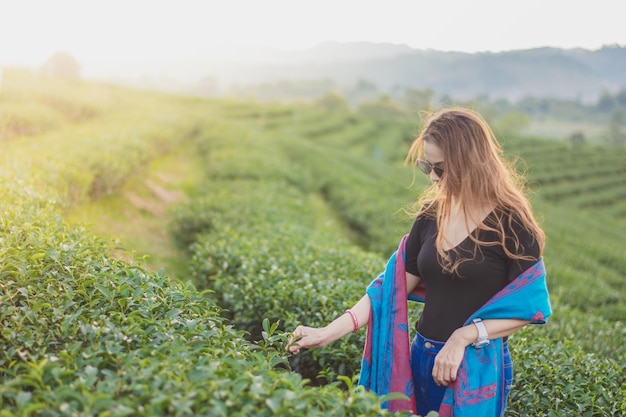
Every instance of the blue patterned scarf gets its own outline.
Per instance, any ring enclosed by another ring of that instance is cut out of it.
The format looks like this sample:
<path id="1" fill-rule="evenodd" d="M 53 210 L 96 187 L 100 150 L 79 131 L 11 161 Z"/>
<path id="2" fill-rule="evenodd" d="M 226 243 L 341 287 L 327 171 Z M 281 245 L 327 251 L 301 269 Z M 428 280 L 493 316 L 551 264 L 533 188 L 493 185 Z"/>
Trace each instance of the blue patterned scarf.
<path id="1" fill-rule="evenodd" d="M 413 382 L 410 365 L 410 349 L 407 300 L 425 302 L 425 289 L 421 284 L 411 293 L 407 294 L 405 274 L 405 246 L 407 236 L 404 235 L 396 252 L 389 259 L 385 269 L 366 289 L 372 305 L 367 331 L 359 384 L 380 396 L 395 393 L 403 394 L 406 398 L 386 400 L 382 406 L 392 411 L 416 412 Z M 439 417 L 502 416 L 506 405 L 506 399 L 503 374 L 504 360 L 503 339 L 493 339 L 489 345 L 480 349 L 468 346 L 458 372 L 457 380 L 449 386 L 444 396 L 439 412 Z M 529 321 L 533 324 L 544 324 L 552 312 L 547 289 L 545 267 L 542 258 L 495 295 L 466 321 L 467 326 L 474 318 L 489 319 L 516 319 Z"/>

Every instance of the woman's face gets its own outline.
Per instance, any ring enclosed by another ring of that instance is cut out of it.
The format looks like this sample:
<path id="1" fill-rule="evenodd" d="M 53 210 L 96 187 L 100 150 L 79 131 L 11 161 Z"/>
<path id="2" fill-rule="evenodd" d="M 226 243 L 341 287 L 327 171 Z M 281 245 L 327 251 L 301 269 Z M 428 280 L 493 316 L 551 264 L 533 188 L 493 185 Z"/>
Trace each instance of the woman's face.
<path id="1" fill-rule="evenodd" d="M 423 148 L 424 152 L 424 158 L 431 166 L 435 166 L 443 168 L 444 154 L 442 150 L 436 145 L 428 142 L 424 142 Z M 435 172 L 435 170 L 431 170 L 430 175 L 430 180 L 434 183 L 439 187 L 441 186 L 440 179 Z"/>

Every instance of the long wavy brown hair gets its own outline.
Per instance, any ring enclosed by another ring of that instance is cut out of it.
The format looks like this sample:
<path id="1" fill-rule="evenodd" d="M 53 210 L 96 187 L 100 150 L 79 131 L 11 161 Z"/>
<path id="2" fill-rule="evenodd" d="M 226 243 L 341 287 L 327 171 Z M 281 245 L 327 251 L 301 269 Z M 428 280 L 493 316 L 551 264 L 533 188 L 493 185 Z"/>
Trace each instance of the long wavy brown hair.
<path id="1" fill-rule="evenodd" d="M 418 159 L 422 158 L 424 151 L 424 143 L 434 144 L 442 150 L 444 155 L 443 167 L 444 173 L 440 181 L 442 186 L 438 187 L 434 184 L 423 193 L 410 214 L 416 215 L 425 214 L 436 218 L 438 229 L 436 240 L 437 252 L 444 270 L 450 273 L 456 273 L 461 263 L 475 259 L 481 246 L 501 245 L 507 256 L 513 259 L 531 260 L 532 258 L 518 253 L 520 244 L 518 236 L 505 236 L 505 223 L 511 231 L 513 223 L 517 222 L 536 238 L 542 254 L 545 242 L 545 235 L 532 213 L 531 205 L 525 194 L 524 178 L 503 155 L 503 150 L 488 124 L 481 115 L 474 111 L 464 108 L 452 107 L 430 114 L 421 132 L 409 149 L 406 162 L 415 166 Z M 497 232 L 500 242 L 488 242 L 480 241 L 475 233 L 470 233 L 469 237 L 476 243 L 476 249 L 472 257 L 458 255 L 453 263 L 449 251 L 455 251 L 459 255 L 456 247 L 446 251 L 444 247 L 447 226 L 452 208 L 453 197 L 457 208 L 462 211 L 466 224 L 477 223 L 477 228 Z M 500 214 L 495 217 L 495 222 L 485 222 L 479 216 L 483 207 L 493 207 Z M 506 243 L 506 239 L 512 239 L 513 251 L 509 250 Z"/>

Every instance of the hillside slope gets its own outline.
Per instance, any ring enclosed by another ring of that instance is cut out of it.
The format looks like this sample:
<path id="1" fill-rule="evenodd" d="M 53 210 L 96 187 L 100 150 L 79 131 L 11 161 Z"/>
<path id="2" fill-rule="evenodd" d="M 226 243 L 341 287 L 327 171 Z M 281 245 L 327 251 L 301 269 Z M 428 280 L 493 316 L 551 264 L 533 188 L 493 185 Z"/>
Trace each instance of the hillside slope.
<path id="1" fill-rule="evenodd" d="M 191 62 L 163 62 L 159 69 L 186 84 L 198 81 L 197 90 L 202 91 L 201 79 L 212 79 L 223 94 L 236 86 L 263 83 L 276 83 L 294 81 L 326 80 L 337 89 L 353 88 L 362 79 L 377 86 L 381 93 L 388 94 L 403 88 L 431 89 L 440 94 L 447 94 L 457 100 L 472 99 L 479 95 L 516 100 L 525 97 L 547 97 L 595 102 L 604 91 L 615 92 L 626 87 L 626 76 L 623 70 L 626 65 L 626 46 L 607 46 L 598 50 L 543 48 L 497 52 L 468 53 L 413 49 L 404 45 L 367 43 L 363 42 L 348 43 L 327 42 L 306 50 L 284 52 L 260 50 L 253 54 L 254 58 L 244 56 L 231 58 L 228 62 L 198 60 Z M 214 87 L 209 93 L 217 93 Z"/>

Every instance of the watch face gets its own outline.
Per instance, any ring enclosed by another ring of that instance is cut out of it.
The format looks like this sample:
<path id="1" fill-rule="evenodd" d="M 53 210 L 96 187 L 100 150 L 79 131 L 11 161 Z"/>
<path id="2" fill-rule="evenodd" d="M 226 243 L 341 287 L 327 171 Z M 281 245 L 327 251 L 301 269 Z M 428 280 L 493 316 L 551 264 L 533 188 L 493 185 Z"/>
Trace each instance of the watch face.
<path id="1" fill-rule="evenodd" d="M 476 327 L 478 331 L 478 339 L 472 344 L 476 348 L 481 348 L 489 344 L 489 340 L 486 328 L 484 324 L 480 318 L 477 318 L 472 321 Z"/>
<path id="2" fill-rule="evenodd" d="M 474 347 L 479 348 L 485 347 L 485 346 L 489 345 L 490 341 L 488 340 L 480 340 L 474 343 Z"/>

